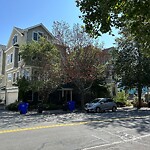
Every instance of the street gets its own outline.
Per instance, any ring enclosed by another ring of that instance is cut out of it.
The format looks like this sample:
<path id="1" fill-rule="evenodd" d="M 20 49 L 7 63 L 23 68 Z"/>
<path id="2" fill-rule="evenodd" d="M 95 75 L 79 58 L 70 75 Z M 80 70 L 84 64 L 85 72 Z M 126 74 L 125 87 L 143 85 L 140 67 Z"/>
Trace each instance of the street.
<path id="1" fill-rule="evenodd" d="M 121 109 L 116 112 L 96 113 L 83 113 L 79 112 L 73 113 L 52 113 L 46 112 L 42 114 L 36 114 L 35 112 L 31 112 L 25 115 L 21 115 L 17 112 L 13 112 L 3 111 L 0 112 L 0 150 L 64 150 L 121 150 L 142 150 L 150 150 L 150 143 L 149 145 L 150 138 L 150 109 L 143 109 L 139 110 L 128 108 L 126 109 Z"/>

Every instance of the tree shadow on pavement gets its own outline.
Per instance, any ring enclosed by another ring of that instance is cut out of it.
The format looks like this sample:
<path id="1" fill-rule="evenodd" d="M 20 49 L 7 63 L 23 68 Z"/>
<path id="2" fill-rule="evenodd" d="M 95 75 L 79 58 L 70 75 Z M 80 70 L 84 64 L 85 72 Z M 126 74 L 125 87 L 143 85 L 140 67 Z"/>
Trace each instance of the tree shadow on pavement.
<path id="1" fill-rule="evenodd" d="M 118 129 L 127 129 L 125 130 L 135 129 L 136 131 L 137 132 L 141 134 L 146 133 L 150 133 L 150 109 L 148 110 L 135 110 L 137 109 L 131 110 L 128 109 L 126 110 L 115 112 L 108 112 L 99 114 L 95 113 L 94 116 L 97 116 L 96 119 L 93 119 L 91 115 L 92 114 L 89 114 L 90 118 L 84 121 L 89 121 L 89 123 L 87 125 L 95 129 L 98 129 L 109 128 L 109 127 L 117 130 Z"/>

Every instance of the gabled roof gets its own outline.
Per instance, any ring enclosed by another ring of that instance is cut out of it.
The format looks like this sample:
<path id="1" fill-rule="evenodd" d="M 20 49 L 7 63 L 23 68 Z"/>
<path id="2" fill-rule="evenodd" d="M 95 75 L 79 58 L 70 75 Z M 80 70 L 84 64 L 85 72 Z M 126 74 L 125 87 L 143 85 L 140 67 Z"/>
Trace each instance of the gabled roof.
<path id="1" fill-rule="evenodd" d="M 20 28 L 16 27 L 14 27 L 15 30 L 21 34 L 23 34 L 24 30 Z"/>
<path id="2" fill-rule="evenodd" d="M 42 23 L 35 25 L 25 29 L 23 30 L 28 31 L 29 30 L 40 26 L 46 30 L 49 34 L 50 36 L 51 34 L 51 37 L 55 38 L 49 31 Z"/>
<path id="3" fill-rule="evenodd" d="M 41 26 L 52 38 L 56 40 L 55 38 L 49 31 L 42 23 L 36 25 L 23 29 L 16 27 L 13 28 L 12 32 L 8 41 L 9 44 L 9 42 L 10 40 L 13 32 L 14 30 L 18 32 L 18 35 L 19 33 L 22 37 L 24 34 L 24 32 L 27 32 L 31 29 Z M 8 46 L 8 44 L 6 45 Z"/>

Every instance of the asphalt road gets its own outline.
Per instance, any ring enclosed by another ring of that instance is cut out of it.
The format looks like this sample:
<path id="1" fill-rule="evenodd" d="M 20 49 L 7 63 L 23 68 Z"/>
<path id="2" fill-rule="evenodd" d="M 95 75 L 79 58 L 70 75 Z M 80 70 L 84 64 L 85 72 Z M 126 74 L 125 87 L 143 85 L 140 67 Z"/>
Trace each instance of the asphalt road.
<path id="1" fill-rule="evenodd" d="M 32 113 L 25 115 L 20 115 L 17 113 L 12 113 L 5 111 L 0 113 L 0 150 L 107 150 L 150 150 L 150 110 L 142 110 L 138 111 L 134 109 L 125 109 L 117 112 L 109 112 L 97 114 L 97 113 L 92 114 L 80 113 L 74 113 L 56 114 L 45 112 L 45 114 L 40 115 Z"/>

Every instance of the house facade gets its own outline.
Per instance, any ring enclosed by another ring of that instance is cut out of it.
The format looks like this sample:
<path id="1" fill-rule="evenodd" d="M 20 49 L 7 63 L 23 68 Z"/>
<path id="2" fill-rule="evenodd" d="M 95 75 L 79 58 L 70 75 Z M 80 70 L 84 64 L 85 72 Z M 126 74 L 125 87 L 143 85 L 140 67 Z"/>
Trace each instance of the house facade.
<path id="1" fill-rule="evenodd" d="M 4 45 L 0 45 L 0 97 L 1 103 L 5 103 L 5 89 L 4 91 L 5 87 L 5 54 L 6 46 Z"/>
<path id="2" fill-rule="evenodd" d="M 55 38 L 53 36 L 43 24 L 39 24 L 25 29 L 14 27 L 10 36 L 7 46 L 1 45 L 0 46 L 0 92 L 0 99 L 2 99 L 4 100 L 6 105 L 7 105 L 16 101 L 17 99 L 18 101 L 18 88 L 16 85 L 17 79 L 23 76 L 27 77 L 27 78 L 31 77 L 32 74 L 34 74 L 34 67 L 31 66 L 24 63 L 24 62 L 21 58 L 20 53 L 19 55 L 20 46 L 27 43 L 33 41 L 31 40 L 38 41 L 41 36 L 46 38 L 48 41 L 52 42 L 56 42 Z"/>

